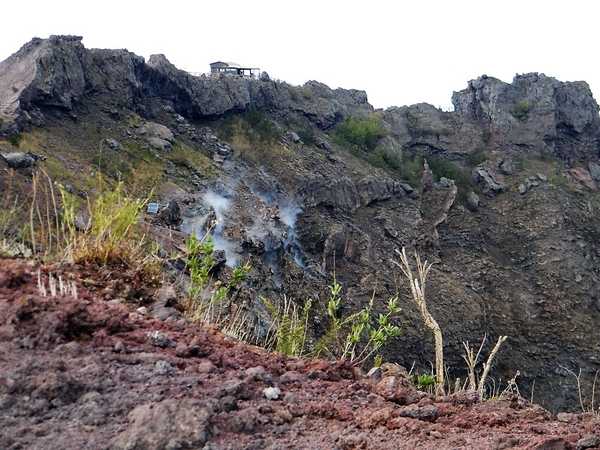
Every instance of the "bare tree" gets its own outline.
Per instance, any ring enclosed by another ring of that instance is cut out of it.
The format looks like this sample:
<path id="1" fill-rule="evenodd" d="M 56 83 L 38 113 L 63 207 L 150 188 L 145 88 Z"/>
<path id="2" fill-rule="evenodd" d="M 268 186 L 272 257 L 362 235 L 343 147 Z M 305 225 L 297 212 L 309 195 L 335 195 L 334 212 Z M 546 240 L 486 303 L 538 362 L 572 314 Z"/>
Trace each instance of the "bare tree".
<path id="1" fill-rule="evenodd" d="M 443 342 L 442 333 L 439 325 L 427 309 L 425 294 L 425 287 L 427 275 L 432 265 L 426 261 L 422 263 L 419 256 L 415 252 L 415 257 L 417 272 L 417 277 L 413 276 L 411 268 L 407 258 L 405 248 L 400 251 L 396 250 L 400 257 L 401 262 L 394 261 L 395 264 L 400 267 L 410 284 L 412 296 L 421 313 L 425 326 L 432 331 L 434 337 L 436 364 L 436 382 L 435 395 L 444 395 L 444 373 Z"/>

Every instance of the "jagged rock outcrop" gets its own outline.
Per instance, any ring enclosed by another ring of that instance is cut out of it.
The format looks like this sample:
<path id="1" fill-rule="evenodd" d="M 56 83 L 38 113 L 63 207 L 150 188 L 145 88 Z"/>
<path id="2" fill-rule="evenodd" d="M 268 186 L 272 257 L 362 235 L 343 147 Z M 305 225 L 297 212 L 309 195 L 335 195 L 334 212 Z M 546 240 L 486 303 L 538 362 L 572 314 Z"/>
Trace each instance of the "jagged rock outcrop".
<path id="1" fill-rule="evenodd" d="M 559 156 L 567 160 L 581 156 L 597 156 L 599 148 L 597 135 L 600 130 L 600 122 L 598 105 L 594 99 L 586 82 L 562 82 L 542 74 L 533 73 L 521 75 L 516 75 L 511 85 L 492 77 L 484 76 L 470 81 L 467 88 L 454 94 L 452 99 L 456 114 L 462 123 L 474 122 L 481 126 L 491 144 L 504 150 L 524 148 L 535 149 Z"/>
<path id="2" fill-rule="evenodd" d="M 152 118 L 156 107 L 152 99 L 171 104 L 177 113 L 190 118 L 221 115 L 228 112 L 262 108 L 302 112 L 321 128 L 328 128 L 359 110 L 370 114 L 373 110 L 364 91 L 339 89 L 333 90 L 319 82 L 308 82 L 301 88 L 263 78 L 259 80 L 228 75 L 212 76 L 194 76 L 173 66 L 164 55 L 152 55 L 147 64 L 143 58 L 124 50 L 85 49 L 79 36 L 53 36 L 48 39 L 34 39 L 0 64 L 0 83 L 11 88 L 0 93 L 0 116 L 13 120 L 26 118 L 39 107 L 60 107 L 72 112 L 77 107 L 85 107 L 86 96 L 108 95 L 119 105 L 139 111 L 148 118 Z"/>

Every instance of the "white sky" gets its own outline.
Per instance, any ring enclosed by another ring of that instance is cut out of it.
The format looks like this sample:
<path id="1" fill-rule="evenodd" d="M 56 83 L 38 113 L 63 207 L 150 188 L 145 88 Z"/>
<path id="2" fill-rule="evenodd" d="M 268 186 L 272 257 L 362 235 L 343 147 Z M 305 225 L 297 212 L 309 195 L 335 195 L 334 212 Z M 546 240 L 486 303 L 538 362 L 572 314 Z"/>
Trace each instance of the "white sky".
<path id="1" fill-rule="evenodd" d="M 466 88 L 468 81 L 484 74 L 510 82 L 517 73 L 540 72 L 563 81 L 587 80 L 596 99 L 600 99 L 600 64 L 596 53 L 600 6 L 593 0 L 571 0 L 567 2 L 553 2 L 546 0 L 506 0 L 493 2 L 482 0 L 301 0 L 187 0 L 174 0 L 162 2 L 130 0 L 91 2 L 79 0 L 31 0 L 27 2 L 8 1 L 0 8 L 3 19 L 0 28 L 0 61 L 5 59 L 34 37 L 46 38 L 51 35 L 68 34 L 83 36 L 85 48 L 124 48 L 147 59 L 150 55 L 162 53 L 179 69 L 208 73 L 210 62 L 222 60 L 260 68 L 274 78 L 296 85 L 315 79 L 330 86 L 366 90 L 371 105 L 380 108 L 425 102 L 442 107 L 451 106 L 452 93 Z"/>

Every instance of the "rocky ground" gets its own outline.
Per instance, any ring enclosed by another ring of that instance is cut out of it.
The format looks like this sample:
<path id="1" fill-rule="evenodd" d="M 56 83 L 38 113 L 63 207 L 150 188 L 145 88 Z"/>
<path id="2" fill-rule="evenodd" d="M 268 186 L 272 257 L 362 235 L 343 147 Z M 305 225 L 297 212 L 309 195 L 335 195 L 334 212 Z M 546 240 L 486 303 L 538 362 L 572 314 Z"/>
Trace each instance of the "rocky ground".
<path id="1" fill-rule="evenodd" d="M 583 449 L 600 447 L 600 420 L 593 416 L 562 413 L 553 419 L 547 411 L 512 394 L 497 400 L 481 402 L 473 390 L 438 398 L 413 390 L 399 366 L 390 366 L 370 376 L 360 373 L 347 364 L 307 359 L 291 359 L 230 339 L 215 330 L 201 330 L 171 309 L 157 306 L 144 309 L 108 301 L 76 271 L 20 259 L 1 259 L 0 270 L 0 448 L 5 449 L 238 449 L 495 449 Z"/>

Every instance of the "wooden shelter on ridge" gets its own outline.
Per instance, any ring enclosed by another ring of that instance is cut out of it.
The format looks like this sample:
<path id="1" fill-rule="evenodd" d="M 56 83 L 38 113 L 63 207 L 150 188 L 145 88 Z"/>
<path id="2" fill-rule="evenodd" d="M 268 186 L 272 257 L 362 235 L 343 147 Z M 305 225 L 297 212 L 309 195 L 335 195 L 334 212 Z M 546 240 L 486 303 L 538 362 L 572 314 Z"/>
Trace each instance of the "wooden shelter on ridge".
<path id="1" fill-rule="evenodd" d="M 239 64 L 231 62 L 225 62 L 219 61 L 210 64 L 211 74 L 218 74 L 222 73 L 239 75 L 240 76 L 256 78 L 259 76 L 260 70 L 261 69 L 257 68 L 245 67 Z"/>

